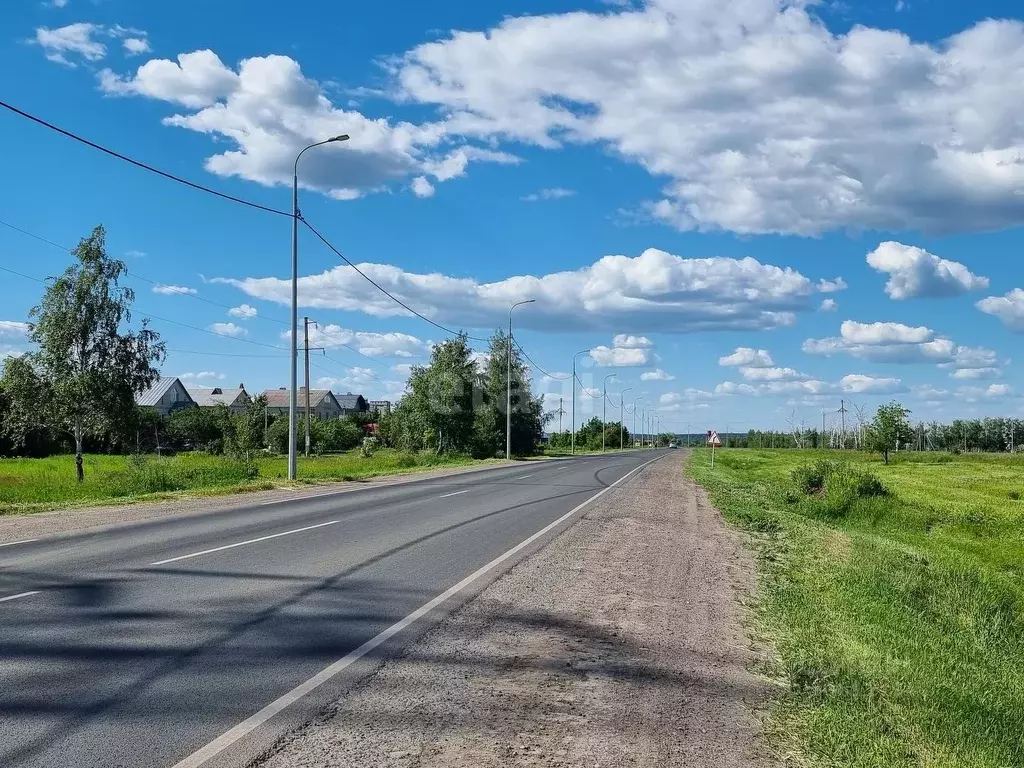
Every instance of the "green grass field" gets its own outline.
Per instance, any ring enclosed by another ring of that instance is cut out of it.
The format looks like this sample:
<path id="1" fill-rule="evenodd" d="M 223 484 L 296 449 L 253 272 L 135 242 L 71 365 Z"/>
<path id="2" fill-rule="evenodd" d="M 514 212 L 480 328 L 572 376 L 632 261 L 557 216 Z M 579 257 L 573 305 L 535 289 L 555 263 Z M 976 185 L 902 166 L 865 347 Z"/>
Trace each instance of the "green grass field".
<path id="1" fill-rule="evenodd" d="M 44 459 L 0 459 L 0 514 L 41 511 L 70 506 L 166 498 L 183 493 L 207 495 L 239 491 L 268 489 L 284 484 L 287 473 L 287 457 L 262 457 L 247 462 L 203 454 L 183 454 L 171 457 L 146 456 L 141 459 L 120 456 L 88 455 L 84 458 L 85 483 L 76 483 L 73 456 L 56 456 Z M 382 450 L 367 458 L 357 452 L 299 459 L 299 479 L 308 482 L 354 480 L 439 467 L 447 467 L 478 463 L 468 457 L 402 453 L 390 450 Z"/>
<path id="2" fill-rule="evenodd" d="M 780 753 L 794 755 L 793 763 L 823 766 L 926 766 L 930 768 L 1005 768 L 1024 765 L 1024 506 L 1024 459 L 1002 455 L 899 454 L 889 467 L 867 454 L 826 452 L 829 459 L 849 461 L 851 470 L 875 473 L 891 493 L 887 496 L 856 496 L 856 477 L 847 471 L 832 489 L 806 493 L 798 489 L 791 472 L 826 455 L 822 452 L 733 450 L 717 451 L 714 471 L 707 451 L 696 451 L 688 470 L 706 489 L 730 522 L 750 532 L 759 549 L 758 632 L 775 647 L 778 662 L 768 672 L 786 687 L 768 723 L 769 736 Z"/>

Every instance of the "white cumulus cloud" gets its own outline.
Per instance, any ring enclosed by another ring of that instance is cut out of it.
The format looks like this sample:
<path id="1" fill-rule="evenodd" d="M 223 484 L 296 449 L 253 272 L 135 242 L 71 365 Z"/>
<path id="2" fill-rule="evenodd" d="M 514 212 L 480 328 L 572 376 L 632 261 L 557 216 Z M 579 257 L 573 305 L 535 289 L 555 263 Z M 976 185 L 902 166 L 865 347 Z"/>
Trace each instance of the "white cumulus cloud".
<path id="1" fill-rule="evenodd" d="M 643 349 L 649 349 L 654 347 L 654 342 L 650 339 L 644 336 L 637 336 L 625 334 L 618 334 L 613 337 L 613 346 L 618 348 Z"/>
<path id="2" fill-rule="evenodd" d="M 258 313 L 256 308 L 248 304 L 244 304 L 228 309 L 228 315 L 238 318 L 249 319 L 256 317 Z"/>
<path id="3" fill-rule="evenodd" d="M 843 377 L 840 383 L 841 388 L 843 392 L 854 394 L 893 394 L 907 390 L 899 378 L 880 378 L 859 374 L 851 374 Z"/>
<path id="4" fill-rule="evenodd" d="M 641 374 L 640 379 L 643 381 L 670 381 L 675 380 L 676 377 L 660 369 L 656 369 L 653 371 L 647 371 Z"/>
<path id="5" fill-rule="evenodd" d="M 738 366 L 750 368 L 758 367 L 769 368 L 775 365 L 771 356 L 768 350 L 739 347 L 732 354 L 719 358 L 719 365 L 724 366 Z"/>
<path id="6" fill-rule="evenodd" d="M 908 364 L 917 363 L 931 363 L 943 367 L 959 369 L 993 367 L 997 361 L 997 355 L 993 350 L 956 345 L 951 339 L 939 336 L 931 328 L 888 322 L 862 323 L 852 321 L 843 321 L 839 337 L 805 340 L 802 346 L 803 351 L 809 354 L 829 356 L 843 354 L 875 362 Z"/>
<path id="7" fill-rule="evenodd" d="M 980 368 L 954 370 L 950 375 L 952 378 L 960 380 L 979 380 L 1001 378 L 1002 372 L 1000 368 L 994 367 Z"/>
<path id="8" fill-rule="evenodd" d="M 795 270 L 763 264 L 752 258 L 686 258 L 649 248 L 637 257 L 610 255 L 580 269 L 537 276 L 520 275 L 489 283 L 435 273 L 413 273 L 388 264 L 361 263 L 357 267 L 401 300 L 437 322 L 472 328 L 494 327 L 507 320 L 507 307 L 521 299 L 534 299 L 538 302 L 516 316 L 517 326 L 546 331 L 588 330 L 692 332 L 722 330 L 756 330 L 792 325 L 796 312 L 811 310 L 814 289 L 810 280 Z M 345 264 L 318 274 L 299 278 L 299 299 L 302 306 L 364 312 L 381 318 L 408 314 Z M 211 282 L 232 284 L 251 297 L 290 304 L 290 283 L 287 279 L 250 277 L 241 279 L 214 278 Z"/>
<path id="9" fill-rule="evenodd" d="M 977 302 L 976 306 L 980 311 L 997 317 L 1006 327 L 1016 332 L 1024 332 L 1024 290 L 1018 288 L 1012 290 L 1003 296 L 990 296 Z"/>
<path id="10" fill-rule="evenodd" d="M 222 176 L 236 176 L 266 185 L 291 184 L 294 158 L 303 147 L 329 136 L 349 134 L 350 140 L 320 147 L 300 169 L 300 184 L 343 201 L 386 189 L 395 182 L 403 182 L 422 197 L 433 193 L 428 175 L 441 182 L 464 175 L 469 162 L 516 163 L 520 160 L 511 154 L 484 147 L 467 146 L 451 148 L 456 139 L 441 123 L 416 124 L 369 117 L 357 111 L 334 106 L 319 83 L 304 76 L 298 62 L 288 56 L 272 55 L 243 59 L 236 70 L 224 64 L 214 51 L 200 50 L 177 55 L 176 60 L 153 59 L 142 64 L 133 75 L 119 75 L 107 68 L 99 74 L 100 89 L 111 95 L 148 97 L 184 107 L 188 112 L 167 116 L 163 123 L 204 134 L 229 148 L 206 159 L 206 170 Z"/>
<path id="11" fill-rule="evenodd" d="M 838 303 L 834 299 L 830 298 L 825 298 L 821 303 L 819 307 L 819 311 L 826 312 L 830 312 L 838 310 Z"/>
<path id="12" fill-rule="evenodd" d="M 769 368 L 759 367 L 740 367 L 739 372 L 746 380 L 751 381 L 767 382 L 772 381 L 794 381 L 811 379 L 808 375 L 799 372 L 794 369 L 786 367 L 773 367 Z"/>
<path id="13" fill-rule="evenodd" d="M 209 325 L 208 330 L 221 335 L 232 337 L 244 337 L 248 334 L 248 330 L 233 323 L 221 323 L 219 322 Z"/>
<path id="14" fill-rule="evenodd" d="M 604 367 L 643 367 L 652 363 L 655 355 L 649 350 L 641 348 L 625 348 L 601 346 L 590 349 L 590 355 L 596 365 Z"/>
<path id="15" fill-rule="evenodd" d="M 436 107 L 448 132 L 482 140 L 523 143 L 553 149 L 569 144 L 605 147 L 659 178 L 668 178 L 661 197 L 646 204 L 650 214 L 679 228 L 811 235 L 838 228 L 894 230 L 982 230 L 1017 225 L 1024 221 L 1024 129 L 1017 106 L 1024 101 L 1024 21 L 985 19 L 939 40 L 915 40 L 903 32 L 861 25 L 832 31 L 815 11 L 819 3 L 752 0 L 724 3 L 705 0 L 650 0 L 613 9 L 513 16 L 484 31 L 455 31 L 443 39 L 418 45 L 392 65 L 400 98 Z"/>
<path id="16" fill-rule="evenodd" d="M 882 242 L 874 251 L 867 255 L 867 263 L 876 270 L 890 275 L 885 287 L 886 295 L 895 300 L 949 297 L 987 288 L 989 284 L 988 278 L 975 275 L 963 264 L 941 258 L 923 249 L 893 241 Z"/>
<path id="17" fill-rule="evenodd" d="M 358 350 L 361 354 L 373 357 L 392 357 L 409 358 L 421 356 L 429 352 L 427 343 L 414 336 L 398 332 L 374 332 L 354 331 L 332 324 L 310 328 L 310 345 L 325 348 L 350 347 Z M 281 333 L 281 339 L 287 340 L 290 336 L 290 330 Z"/>
<path id="18" fill-rule="evenodd" d="M 42 47 L 47 59 L 68 66 L 77 66 L 70 56 L 80 57 L 87 61 L 98 61 L 104 59 L 107 53 L 106 45 L 97 38 L 105 34 L 105 28 L 99 25 L 81 22 L 54 29 L 42 27 L 36 29 L 34 42 Z"/>

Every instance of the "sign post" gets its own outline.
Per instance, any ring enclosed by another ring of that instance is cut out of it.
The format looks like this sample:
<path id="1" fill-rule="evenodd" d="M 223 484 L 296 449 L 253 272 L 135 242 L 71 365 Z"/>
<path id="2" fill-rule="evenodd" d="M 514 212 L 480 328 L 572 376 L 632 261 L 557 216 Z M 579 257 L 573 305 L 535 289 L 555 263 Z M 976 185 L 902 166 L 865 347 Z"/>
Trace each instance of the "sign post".
<path id="1" fill-rule="evenodd" d="M 717 431 L 713 430 L 708 432 L 707 443 L 712 448 L 711 459 L 711 468 L 714 469 L 715 455 L 715 449 L 722 444 Z"/>

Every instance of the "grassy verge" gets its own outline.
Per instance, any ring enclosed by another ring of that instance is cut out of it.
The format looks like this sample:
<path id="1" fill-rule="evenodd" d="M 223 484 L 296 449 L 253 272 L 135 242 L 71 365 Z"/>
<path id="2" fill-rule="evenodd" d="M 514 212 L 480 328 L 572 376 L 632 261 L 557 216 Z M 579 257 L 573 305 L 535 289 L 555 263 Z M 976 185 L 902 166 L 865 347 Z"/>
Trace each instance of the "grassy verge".
<path id="1" fill-rule="evenodd" d="M 752 533 L 759 549 L 759 628 L 777 650 L 775 674 L 787 687 L 769 722 L 769 735 L 780 752 L 795 755 L 796 762 L 822 766 L 921 766 L 949 768 L 1005 768 L 1024 765 L 1024 508 L 1024 459 L 1005 456 L 900 455 L 890 467 L 865 454 L 828 455 L 849 462 L 829 488 L 816 488 L 806 473 L 792 472 L 823 457 L 819 452 L 725 450 L 717 453 L 713 471 L 706 451 L 696 452 L 688 470 L 706 489 L 730 522 Z M 865 473 L 877 475 L 889 493 L 878 496 L 862 483 Z"/>
<path id="2" fill-rule="evenodd" d="M 287 459 L 283 457 L 260 457 L 249 462 L 202 454 L 183 454 L 172 457 L 134 457 L 86 455 L 84 463 L 86 481 L 80 484 L 75 481 L 73 457 L 57 456 L 44 459 L 0 459 L 0 514 L 42 511 L 65 507 L 104 503 L 120 503 L 167 498 L 182 494 L 209 495 L 269 489 L 287 484 Z M 466 456 L 440 456 L 383 450 L 364 458 L 357 452 L 298 460 L 300 482 L 315 482 L 357 480 L 443 467 L 453 467 L 479 463 Z"/>

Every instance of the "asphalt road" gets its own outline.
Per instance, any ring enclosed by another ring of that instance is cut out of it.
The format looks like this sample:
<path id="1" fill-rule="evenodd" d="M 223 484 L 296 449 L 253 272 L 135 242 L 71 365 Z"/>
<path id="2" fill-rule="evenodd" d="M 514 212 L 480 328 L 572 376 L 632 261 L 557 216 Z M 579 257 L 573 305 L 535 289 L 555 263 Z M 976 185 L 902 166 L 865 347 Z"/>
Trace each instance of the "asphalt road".
<path id="1" fill-rule="evenodd" d="M 366 643 L 657 455 L 654 451 L 636 452 L 514 466 L 361 491 L 263 504 L 204 515 L 161 519 L 117 528 L 0 547 L 0 766 L 41 768 L 219 766 L 244 765 L 286 732 L 358 682 L 381 658 L 391 655 L 555 532 L 551 531 L 376 647 L 364 651 Z M 309 692 L 294 689 L 353 652 L 365 654 Z M 278 712 L 264 708 L 291 692 L 292 696 Z M 221 737 L 208 760 L 194 754 Z M 258 727 L 236 728 L 264 709 Z"/>

